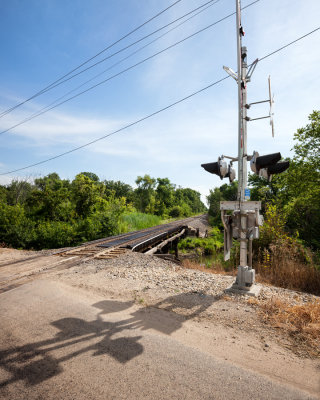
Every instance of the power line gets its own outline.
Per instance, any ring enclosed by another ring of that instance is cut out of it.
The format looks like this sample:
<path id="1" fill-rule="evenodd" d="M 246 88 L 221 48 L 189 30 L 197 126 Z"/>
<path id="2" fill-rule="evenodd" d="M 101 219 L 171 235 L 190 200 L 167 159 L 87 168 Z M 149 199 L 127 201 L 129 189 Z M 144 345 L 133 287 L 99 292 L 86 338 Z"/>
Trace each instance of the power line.
<path id="1" fill-rule="evenodd" d="M 66 79 L 62 80 L 51 86 L 47 89 L 42 91 L 39 95 L 45 93 L 50 90 L 64 83 L 85 72 L 106 61 L 137 44 L 142 41 L 155 34 L 178 21 L 198 10 L 213 2 L 214 0 L 210 0 L 205 3 L 178 18 L 148 34 L 137 40 L 122 48 L 108 56 L 102 59 L 80 71 L 72 75 L 67 77 Z M 214 4 L 215 4 L 221 0 L 215 0 Z M 3 116 L 0 114 L 0 118 Z"/>
<path id="2" fill-rule="evenodd" d="M 0 114 L 0 117 L 9 113 L 22 105 L 38 96 L 46 91 L 58 82 L 65 78 L 100 55 L 114 46 L 147 24 L 174 6 L 183 0 L 177 0 L 172 4 L 161 11 L 146 21 L 111 44 L 87 60 L 82 63 L 78 66 L 67 73 L 43 89 L 27 99 L 12 107 L 6 110 Z"/>
<path id="3" fill-rule="evenodd" d="M 300 37 L 289 43 L 274 51 L 266 55 L 260 59 L 258 60 L 261 61 L 277 53 L 295 43 L 316 32 L 316 31 L 320 30 L 320 27 L 317 27 L 317 28 Z"/>
<path id="4" fill-rule="evenodd" d="M 63 104 L 72 100 L 78 97 L 115 78 L 125 73 L 138 66 L 155 57 L 176 46 L 197 35 L 225 20 L 233 16 L 236 12 L 233 12 L 224 17 L 184 38 L 161 50 L 142 60 L 107 78 L 88 88 L 49 108 L 46 107 L 41 111 L 6 129 L 0 132 L 2 134 L 7 132 L 25 123 L 58 107 Z M 241 9 L 243 10 L 251 6 L 260 1 L 261 0 L 256 0 Z"/>
<path id="5" fill-rule="evenodd" d="M 86 147 L 97 142 L 116 134 L 127 129 L 156 115 L 175 106 L 176 105 L 198 94 L 208 89 L 229 78 L 229 75 L 223 78 L 181 99 L 148 115 L 125 126 L 112 132 L 94 140 L 70 150 L 52 157 L 48 159 L 14 170 L 5 173 L 1 173 L 0 175 L 4 175 L 9 174 L 30 168 L 47 162 L 61 157 Z"/>
<path id="6" fill-rule="evenodd" d="M 130 58 L 139 52 L 157 41 L 178 28 L 187 22 L 214 5 L 221 0 L 217 0 L 212 3 L 212 1 L 205 3 L 206 4 L 211 3 L 204 8 L 203 8 L 175 26 L 159 36 L 146 44 L 110 66 L 109 67 L 83 83 L 59 97 L 52 102 L 47 105 L 31 115 L 29 117 L 36 117 L 38 113 L 46 110 L 48 111 L 50 107 L 72 93 L 84 86 L 88 83 L 91 82 L 97 78 L 121 63 Z M 183 16 L 189 15 L 191 13 L 188 13 Z M 194 11 L 200 8 L 199 6 L 198 8 L 193 10 Z M 174 21 L 175 23 L 178 19 Z M 203 7 L 204 5 L 200 6 Z M 25 121 L 27 120 L 22 120 Z"/>
<path id="7" fill-rule="evenodd" d="M 6 172 L 0 174 L 0 176 L 6 175 L 27 169 L 36 166 L 40 165 L 76 151 L 89 146 L 95 143 L 125 130 L 146 120 L 158 114 L 171 108 L 180 103 L 193 97 L 222 82 L 230 77 L 229 75 L 218 80 L 195 92 L 194 92 L 187 96 L 142 118 L 131 123 L 110 133 L 96 139 L 85 144 L 47 159 L 36 163 L 31 164 L 27 166 Z M 299 41 L 317 31 L 320 30 L 320 26 L 312 31 L 298 38 L 291 42 L 268 54 L 259 59 L 259 62 L 282 50 Z"/>

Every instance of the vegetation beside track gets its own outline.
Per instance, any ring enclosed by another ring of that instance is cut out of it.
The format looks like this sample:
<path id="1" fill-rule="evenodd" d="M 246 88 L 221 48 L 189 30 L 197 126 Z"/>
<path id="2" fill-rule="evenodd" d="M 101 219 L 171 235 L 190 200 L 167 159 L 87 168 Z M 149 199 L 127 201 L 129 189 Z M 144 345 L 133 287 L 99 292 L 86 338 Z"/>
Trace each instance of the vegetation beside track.
<path id="1" fill-rule="evenodd" d="M 91 172 L 84 172 L 79 174 L 71 181 L 62 179 L 55 172 L 32 181 L 20 180 L 13 180 L 9 185 L 0 185 L 0 242 L 4 246 L 26 249 L 40 249 L 66 247 L 125 232 L 147 228 L 156 225 L 169 218 L 181 218 L 204 212 L 206 208 L 200 199 L 200 193 L 188 188 L 177 187 L 166 178 L 160 178 L 154 179 L 147 175 L 136 179 L 137 187 L 134 189 L 129 185 L 119 181 L 101 181 L 97 175 Z"/>
<path id="2" fill-rule="evenodd" d="M 161 217 L 156 215 L 148 214 L 137 212 L 129 212 L 131 213 L 126 213 L 121 216 L 120 227 L 121 233 L 144 229 L 158 225 L 160 225 L 163 221 Z"/>
<path id="3" fill-rule="evenodd" d="M 260 238 L 253 241 L 253 261 L 258 281 L 286 288 L 299 290 L 320 295 L 320 111 L 314 111 L 309 117 L 309 124 L 302 128 L 298 129 L 294 136 L 294 155 L 290 162 L 290 168 L 282 174 L 274 176 L 271 182 L 252 174 L 248 177 L 251 190 L 251 200 L 258 200 L 262 202 L 262 210 L 265 222 L 260 229 Z M 225 184 L 211 191 L 207 198 L 209 206 L 209 220 L 213 226 L 222 228 L 220 213 L 220 201 L 225 200 L 235 201 L 237 197 L 237 181 L 230 184 Z M 212 245 L 212 255 L 211 260 L 206 259 L 200 261 L 199 269 L 205 266 L 211 270 L 220 271 L 229 271 L 236 268 L 238 264 L 238 243 L 234 242 L 230 261 L 226 264 L 222 258 L 223 249 Z M 213 239 L 209 237 L 206 244 L 195 241 L 189 243 L 189 249 L 195 248 L 196 252 L 203 255 L 208 254 L 207 248 Z"/>

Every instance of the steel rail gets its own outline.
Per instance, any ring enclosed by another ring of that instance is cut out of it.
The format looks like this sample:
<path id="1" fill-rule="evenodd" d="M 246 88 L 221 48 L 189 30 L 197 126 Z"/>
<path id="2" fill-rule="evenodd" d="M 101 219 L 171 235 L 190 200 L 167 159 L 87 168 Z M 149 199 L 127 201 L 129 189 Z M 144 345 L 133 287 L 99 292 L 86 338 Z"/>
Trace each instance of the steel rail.
<path id="1" fill-rule="evenodd" d="M 188 225 L 185 223 L 201 218 L 207 214 L 202 214 L 200 215 L 170 222 L 165 224 L 159 225 L 152 227 L 134 231 L 122 234 L 109 237 L 103 238 L 88 242 L 83 243 L 82 245 L 78 246 L 57 251 L 58 252 L 52 253 L 55 255 L 59 255 L 64 253 L 68 253 L 72 254 L 74 252 L 79 251 L 83 251 L 86 249 L 89 251 L 96 248 L 96 245 L 106 244 L 117 239 L 128 237 L 128 244 L 134 240 L 129 237 L 136 233 L 141 232 L 141 233 L 145 232 L 147 236 L 152 232 L 164 230 L 168 228 L 173 227 L 177 225 Z M 115 248 L 121 246 L 114 246 Z"/>

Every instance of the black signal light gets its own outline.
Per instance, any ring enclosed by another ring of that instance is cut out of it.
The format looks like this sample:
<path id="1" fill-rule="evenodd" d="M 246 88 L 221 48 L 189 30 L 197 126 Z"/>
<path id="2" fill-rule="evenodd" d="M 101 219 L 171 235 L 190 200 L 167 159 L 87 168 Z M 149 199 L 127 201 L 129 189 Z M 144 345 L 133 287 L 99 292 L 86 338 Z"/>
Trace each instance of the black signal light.
<path id="1" fill-rule="evenodd" d="M 279 161 L 281 160 L 281 153 L 279 152 L 277 153 L 275 153 L 262 156 L 258 156 L 255 161 L 255 163 L 257 171 L 258 172 L 263 168 L 267 168 L 275 164 Z"/>
<path id="2" fill-rule="evenodd" d="M 275 164 L 268 167 L 267 170 L 269 176 L 274 174 L 278 174 L 283 172 L 287 170 L 289 168 L 290 162 L 288 161 L 284 161 L 282 162 L 278 162 Z"/>
<path id="3" fill-rule="evenodd" d="M 214 163 L 209 163 L 201 164 L 201 168 L 202 167 L 208 172 L 220 176 L 220 172 L 219 163 L 217 162 L 212 162 Z"/>
<path id="4" fill-rule="evenodd" d="M 225 177 L 227 176 L 228 171 L 228 167 L 226 161 L 223 160 L 223 156 L 218 158 L 218 162 L 217 162 L 202 164 L 201 165 L 207 172 L 218 175 L 219 176 L 221 180 Z"/>

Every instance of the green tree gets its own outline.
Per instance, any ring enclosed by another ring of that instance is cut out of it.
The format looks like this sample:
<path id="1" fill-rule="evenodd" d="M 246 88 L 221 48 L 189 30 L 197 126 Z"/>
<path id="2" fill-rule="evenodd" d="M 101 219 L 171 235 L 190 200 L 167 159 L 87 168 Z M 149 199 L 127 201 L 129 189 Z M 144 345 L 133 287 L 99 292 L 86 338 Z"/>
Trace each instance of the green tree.
<path id="1" fill-rule="evenodd" d="M 7 188 L 1 185 L 0 186 L 0 203 L 7 203 Z"/>
<path id="2" fill-rule="evenodd" d="M 26 217 L 24 209 L 22 205 L 18 204 L 14 206 L 0 203 L 0 242 L 4 243 L 8 246 L 12 246 L 18 248 L 24 248 L 29 247 L 30 243 L 34 240 L 34 229 L 35 223 Z"/>
<path id="3" fill-rule="evenodd" d="M 155 212 L 157 216 L 158 215 L 162 216 L 167 214 L 167 209 L 168 209 L 173 206 L 174 198 L 175 185 L 172 184 L 168 178 L 157 178 L 156 197 L 156 208 Z"/>
<path id="4" fill-rule="evenodd" d="M 175 199 L 174 203 L 182 207 L 184 216 L 187 216 L 193 214 L 204 212 L 206 211 L 206 207 L 201 200 L 201 196 L 199 192 L 190 188 L 179 188 L 175 192 Z"/>
<path id="5" fill-rule="evenodd" d="M 27 197 L 25 208 L 28 215 L 33 218 L 55 221 L 62 220 L 67 221 L 74 214 L 74 210 L 69 199 L 70 197 L 70 186 L 69 181 L 61 180 L 58 174 L 53 173 L 41 178 L 35 179 L 35 184 L 28 198 Z"/>
<path id="6" fill-rule="evenodd" d="M 154 207 L 155 201 L 155 191 L 156 179 L 152 178 L 147 174 L 143 176 L 138 176 L 135 182 L 138 187 L 134 190 L 135 205 L 138 210 L 142 212 L 148 212 L 152 213 Z"/>
<path id="7" fill-rule="evenodd" d="M 89 178 L 90 179 L 95 182 L 99 182 L 100 180 L 98 176 L 96 174 L 92 172 L 81 172 L 80 174 L 85 176 Z"/>
<path id="8" fill-rule="evenodd" d="M 82 217 L 86 217 L 90 215 L 90 213 L 94 211 L 94 207 L 99 205 L 99 198 L 103 194 L 104 190 L 104 184 L 98 184 L 87 176 L 82 174 L 78 174 L 72 182 L 71 186 L 72 190 L 72 194 L 73 200 L 75 204 L 75 209 L 78 216 Z"/>
<path id="9" fill-rule="evenodd" d="M 32 191 L 32 185 L 28 182 L 24 180 L 13 180 L 7 187 L 7 200 L 8 204 L 12 205 L 23 204 L 30 195 Z"/>
<path id="10" fill-rule="evenodd" d="M 220 205 L 220 201 L 234 201 L 237 199 L 238 181 L 234 181 L 230 184 L 224 184 L 217 188 L 211 189 L 207 197 L 207 201 L 209 206 L 209 215 L 211 218 L 211 224 L 215 226 L 222 226 L 221 218 Z"/>
<path id="11" fill-rule="evenodd" d="M 106 180 L 103 182 L 105 186 L 105 194 L 107 198 L 109 198 L 113 196 L 116 198 L 120 198 L 124 197 L 127 199 L 127 203 L 131 203 L 133 200 L 133 188 L 129 185 L 120 181 Z"/>
<path id="12" fill-rule="evenodd" d="M 314 111 L 309 117 L 310 123 L 303 128 L 298 129 L 294 136 L 294 156 L 287 171 L 281 174 L 273 176 L 271 183 L 255 175 L 249 176 L 249 183 L 253 187 L 252 194 L 252 200 L 262 200 L 264 205 L 267 203 L 277 203 L 277 207 L 285 213 L 286 223 L 286 228 L 293 234 L 298 234 L 300 238 L 304 240 L 307 245 L 320 250 L 320 111 Z"/>
<path id="13" fill-rule="evenodd" d="M 294 146 L 295 155 L 294 160 L 300 162 L 306 162 L 312 166 L 319 173 L 320 169 L 320 111 L 313 111 L 309 116 L 310 123 L 305 127 L 298 129 L 294 135 L 294 139 L 296 142 Z"/>

